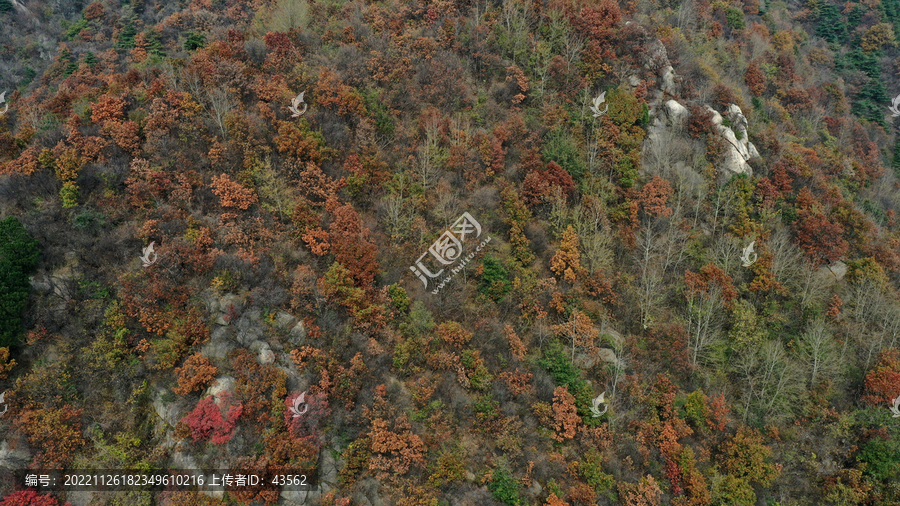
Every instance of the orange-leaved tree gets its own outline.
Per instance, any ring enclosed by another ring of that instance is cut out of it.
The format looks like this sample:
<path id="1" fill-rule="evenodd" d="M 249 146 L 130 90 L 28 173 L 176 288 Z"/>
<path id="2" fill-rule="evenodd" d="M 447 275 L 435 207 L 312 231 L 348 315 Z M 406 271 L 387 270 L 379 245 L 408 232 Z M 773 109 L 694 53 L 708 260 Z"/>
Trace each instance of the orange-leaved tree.
<path id="1" fill-rule="evenodd" d="M 554 437 L 557 441 L 563 441 L 566 439 L 572 439 L 577 433 L 577 429 L 581 419 L 577 413 L 577 409 L 575 405 L 575 399 L 565 386 L 559 386 L 554 390 L 553 411 L 553 418 L 555 434 Z"/>
<path id="2" fill-rule="evenodd" d="M 563 233 L 559 250 L 556 253 L 551 260 L 551 269 L 558 275 L 570 283 L 574 283 L 578 274 L 582 269 L 580 262 L 581 256 L 579 249 L 579 243 L 578 236 L 571 224 Z"/>
<path id="3" fill-rule="evenodd" d="M 199 353 L 195 353 L 189 357 L 184 363 L 182 367 L 176 368 L 175 371 L 178 376 L 177 380 L 178 386 L 172 390 L 177 394 L 185 395 L 205 387 L 214 379 L 218 371 L 216 367 L 212 365 L 206 357 Z"/>
<path id="4" fill-rule="evenodd" d="M 351 204 L 340 205 L 336 200 L 332 199 L 326 203 L 326 208 L 332 220 L 329 226 L 331 249 L 335 256 L 336 261 L 348 269 L 357 286 L 363 288 L 371 286 L 375 276 L 378 272 L 379 268 L 377 260 L 377 245 L 369 238 L 370 233 L 368 228 L 364 227 L 358 214 Z"/>
<path id="5" fill-rule="evenodd" d="M 257 202 L 257 195 L 252 189 L 248 189 L 238 182 L 231 179 L 228 175 L 223 173 L 219 176 L 214 176 L 211 186 L 213 193 L 219 197 L 221 206 L 228 208 L 237 208 L 246 211 L 249 207 Z"/>
<path id="6" fill-rule="evenodd" d="M 862 397 L 867 403 L 872 404 L 891 403 L 895 397 L 900 396 L 900 354 L 896 348 L 883 350 L 876 365 L 867 373 L 865 381 L 866 394 Z"/>

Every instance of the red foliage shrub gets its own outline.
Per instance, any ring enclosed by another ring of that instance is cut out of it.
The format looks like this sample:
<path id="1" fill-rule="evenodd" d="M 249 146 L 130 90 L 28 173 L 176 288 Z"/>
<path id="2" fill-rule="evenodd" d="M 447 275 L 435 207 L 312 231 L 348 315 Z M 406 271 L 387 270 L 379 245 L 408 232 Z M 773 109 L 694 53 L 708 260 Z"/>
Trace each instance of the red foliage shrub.
<path id="1" fill-rule="evenodd" d="M 102 126 L 107 121 L 121 121 L 124 117 L 126 102 L 124 98 L 107 95 L 103 95 L 91 106 L 91 121 Z"/>
<path id="2" fill-rule="evenodd" d="M 732 302 L 738 297 L 738 293 L 732 282 L 732 278 L 726 274 L 726 272 L 711 262 L 701 269 L 699 274 L 693 272 L 688 269 L 685 273 L 685 283 L 687 287 L 688 297 L 698 294 L 705 297 L 710 295 L 710 291 L 716 284 L 721 290 L 721 295 L 725 303 L 726 307 L 730 307 Z"/>
<path id="3" fill-rule="evenodd" d="M 413 465 L 423 465 L 425 460 L 424 456 L 425 446 L 421 438 L 411 432 L 411 426 L 404 416 L 392 423 L 380 418 L 372 419 L 372 427 L 368 437 L 371 442 L 372 456 L 369 461 L 369 469 L 373 471 L 381 471 L 380 475 L 385 472 L 395 476 L 407 473 Z"/>
<path id="4" fill-rule="evenodd" d="M 50 494 L 40 494 L 32 489 L 14 491 L 0 501 L 0 506 L 59 506 L 58 500 Z M 63 506 L 70 506 L 70 503 L 66 502 Z"/>
<path id="5" fill-rule="evenodd" d="M 324 391 L 313 394 L 307 393 L 304 398 L 305 402 L 298 407 L 302 414 L 298 416 L 290 409 L 295 401 L 302 393 L 297 392 L 286 396 L 284 419 L 291 435 L 295 438 L 301 439 L 319 449 L 325 443 L 324 434 L 320 427 L 321 422 L 327 420 L 331 413 L 330 404 L 328 400 L 328 396 Z"/>
<path id="6" fill-rule="evenodd" d="M 105 10 L 101 2 L 95 1 L 90 4 L 84 9 L 83 14 L 84 19 L 89 21 L 97 19 L 102 19 L 105 15 Z"/>
<path id="7" fill-rule="evenodd" d="M 816 266 L 833 263 L 844 256 L 849 249 L 849 243 L 843 238 L 844 232 L 844 227 L 836 221 L 831 219 L 820 211 L 808 210 L 801 210 L 797 222 L 797 241 L 799 246 Z"/>
<path id="8" fill-rule="evenodd" d="M 650 181 L 644 185 L 639 195 L 641 207 L 650 215 L 654 217 L 667 217 L 672 215 L 673 210 L 666 205 L 672 192 L 671 184 L 666 180 L 655 174 Z"/>
<path id="9" fill-rule="evenodd" d="M 725 109 L 732 104 L 739 104 L 740 99 L 737 93 L 729 87 L 719 83 L 717 83 L 712 90 L 714 103 L 718 106 L 720 111 Z"/>
<path id="10" fill-rule="evenodd" d="M 236 423 L 242 412 L 242 407 L 240 403 L 236 405 L 229 405 L 225 417 L 217 404 L 213 395 L 203 399 L 198 403 L 193 411 L 183 418 L 181 422 L 187 425 L 194 442 L 210 440 L 214 444 L 223 444 L 228 442 L 233 435 Z M 220 397 L 226 404 L 230 399 L 230 395 L 226 393 Z"/>

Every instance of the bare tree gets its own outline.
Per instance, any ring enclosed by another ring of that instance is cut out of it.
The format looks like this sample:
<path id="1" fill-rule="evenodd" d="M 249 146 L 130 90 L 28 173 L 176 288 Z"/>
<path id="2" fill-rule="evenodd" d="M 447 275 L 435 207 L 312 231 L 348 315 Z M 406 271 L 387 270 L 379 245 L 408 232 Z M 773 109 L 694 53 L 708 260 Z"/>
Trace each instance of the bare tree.
<path id="1" fill-rule="evenodd" d="M 744 402 L 743 422 L 747 422 L 751 414 L 757 422 L 768 423 L 790 417 L 795 408 L 801 389 L 797 368 L 787 355 L 780 341 L 774 340 L 767 343 L 755 350 L 750 350 L 739 357 L 738 368 L 744 380 L 743 396 Z"/>
<path id="2" fill-rule="evenodd" d="M 707 290 L 703 292 L 690 291 L 687 297 L 687 312 L 689 337 L 688 344 L 692 364 L 697 364 L 700 359 L 704 357 L 711 347 L 720 341 L 721 328 L 725 320 L 726 313 L 723 289 L 718 283 L 710 282 Z"/>
<path id="3" fill-rule="evenodd" d="M 796 286 L 792 287 L 800 294 L 800 301 L 801 307 L 806 308 L 824 301 L 830 281 L 828 278 L 833 276 L 830 273 L 824 272 L 805 259 L 801 259 L 797 277 Z"/>
<path id="4" fill-rule="evenodd" d="M 213 121 L 218 125 L 223 136 L 223 138 L 227 137 L 227 132 L 225 126 L 225 118 L 236 105 L 236 101 L 232 97 L 229 91 L 221 87 L 217 87 L 207 91 L 207 99 L 209 103 L 208 113 Z"/>
<path id="5" fill-rule="evenodd" d="M 659 258 L 659 234 L 653 229 L 663 220 L 656 220 L 646 216 L 644 220 L 644 224 L 637 238 L 638 247 L 636 252 L 639 271 L 638 284 L 638 304 L 640 312 L 640 324 L 642 329 L 647 329 L 652 321 L 651 313 L 664 298 L 663 281 L 663 272 Z"/>
<path id="6" fill-rule="evenodd" d="M 767 244 L 768 248 L 772 253 L 773 257 L 770 269 L 775 277 L 775 279 L 789 287 L 796 287 L 803 277 L 802 270 L 805 266 L 803 262 L 803 254 L 793 243 L 788 229 L 784 226 L 780 226 L 771 234 Z"/>
<path id="7" fill-rule="evenodd" d="M 839 350 L 832 334 L 829 330 L 823 317 L 819 317 L 810 324 L 807 329 L 798 339 L 798 347 L 800 359 L 807 367 L 809 378 L 809 385 L 814 388 L 817 380 L 823 376 L 828 377 L 838 370 L 839 362 Z"/>
<path id="8" fill-rule="evenodd" d="M 446 158 L 439 145 L 439 119 L 435 116 L 431 116 L 426 122 L 423 144 L 419 146 L 417 159 L 423 188 L 427 189 L 430 188 L 440 169 Z"/>

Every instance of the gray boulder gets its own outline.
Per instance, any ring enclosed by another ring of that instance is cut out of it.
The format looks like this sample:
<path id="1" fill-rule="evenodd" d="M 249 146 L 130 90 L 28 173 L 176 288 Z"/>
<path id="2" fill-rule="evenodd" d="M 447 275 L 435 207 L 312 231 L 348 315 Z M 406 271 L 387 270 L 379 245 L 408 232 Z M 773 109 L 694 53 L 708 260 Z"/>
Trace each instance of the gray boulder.
<path id="1" fill-rule="evenodd" d="M 307 330 L 303 321 L 298 321 L 289 332 L 288 339 L 291 344 L 297 347 L 304 345 L 306 342 Z"/>

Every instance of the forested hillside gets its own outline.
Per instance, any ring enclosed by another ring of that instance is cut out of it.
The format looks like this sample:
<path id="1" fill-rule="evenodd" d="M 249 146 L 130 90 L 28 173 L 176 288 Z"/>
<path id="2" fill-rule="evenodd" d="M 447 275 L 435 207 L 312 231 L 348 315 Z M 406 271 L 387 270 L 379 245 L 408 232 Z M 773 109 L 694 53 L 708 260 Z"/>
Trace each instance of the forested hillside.
<path id="1" fill-rule="evenodd" d="M 900 115 L 900 1 L 516 0 L 0 0 L 0 325 L 0 467 L 8 469 L 314 469 L 316 491 L 64 493 L 3 489 L 0 506 L 309 504 L 335 506 L 362 505 L 891 506 L 900 500 L 900 357 L 900 139 L 894 125 Z"/>

